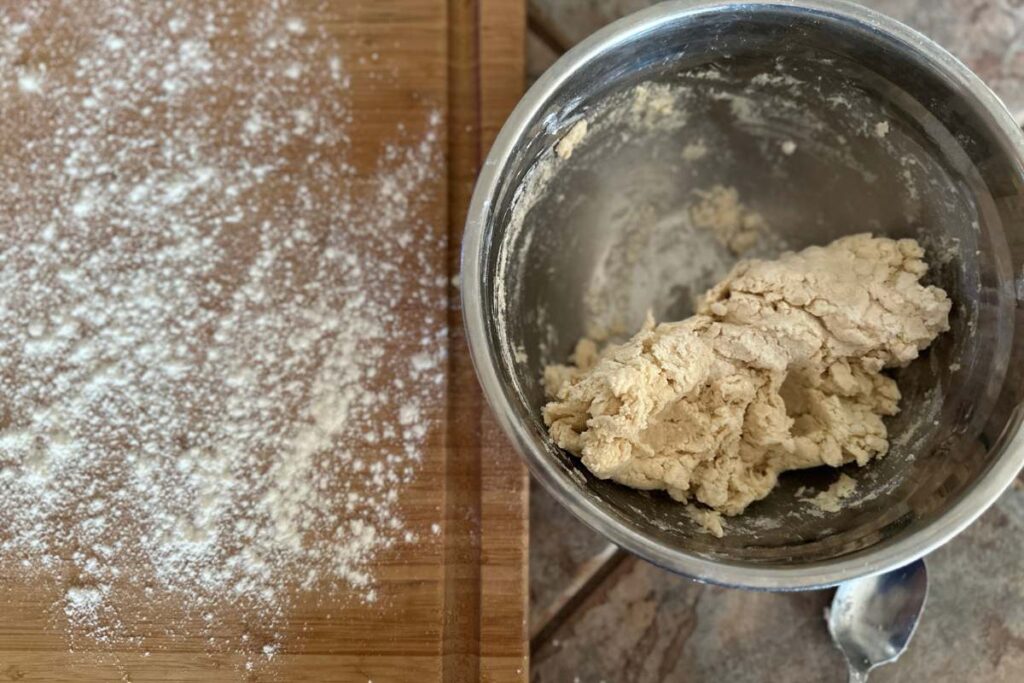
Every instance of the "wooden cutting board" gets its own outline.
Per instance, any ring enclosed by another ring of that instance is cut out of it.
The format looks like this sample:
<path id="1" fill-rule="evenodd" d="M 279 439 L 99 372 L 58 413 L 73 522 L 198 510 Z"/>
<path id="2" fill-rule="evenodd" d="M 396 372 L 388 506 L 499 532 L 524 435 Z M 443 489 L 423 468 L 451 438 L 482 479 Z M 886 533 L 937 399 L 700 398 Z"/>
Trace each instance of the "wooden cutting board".
<path id="1" fill-rule="evenodd" d="M 416 482 L 403 492 L 402 515 L 419 538 L 432 538 L 431 526 L 440 522 L 441 532 L 434 540 L 403 547 L 379 560 L 374 568 L 380 599 L 372 605 L 307 596 L 297 602 L 282 633 L 284 646 L 268 668 L 246 674 L 242 655 L 211 654 L 205 638 L 188 636 L 151 642 L 143 649 L 96 650 L 83 641 L 73 653 L 52 609 L 57 593 L 0 576 L 0 681 L 215 681 L 226 680 L 343 681 L 526 680 L 527 520 L 527 480 L 525 470 L 486 411 L 465 347 L 456 286 L 450 286 L 448 383 L 433 409 L 434 427 Z M 445 112 L 447 157 L 430 185 L 422 215 L 447 241 L 446 266 L 450 275 L 457 274 L 463 220 L 476 174 L 489 145 L 522 91 L 525 11 L 522 0 L 330 0 L 329 11 L 310 10 L 307 23 L 322 25 L 337 38 L 352 80 L 352 120 L 353 160 L 360 174 L 371 175 L 383 135 L 402 123 L 413 140 L 422 135 L 429 111 Z M 399 310 L 415 326 L 419 310 Z"/>

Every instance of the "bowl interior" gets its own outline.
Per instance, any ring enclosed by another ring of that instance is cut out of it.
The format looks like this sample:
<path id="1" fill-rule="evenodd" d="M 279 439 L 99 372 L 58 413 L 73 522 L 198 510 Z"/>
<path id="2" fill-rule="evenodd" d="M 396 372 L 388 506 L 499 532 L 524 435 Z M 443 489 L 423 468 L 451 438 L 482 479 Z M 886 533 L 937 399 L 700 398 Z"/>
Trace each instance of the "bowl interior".
<path id="1" fill-rule="evenodd" d="M 570 75 L 537 84 L 548 93 L 519 137 L 512 159 L 502 171 L 484 241 L 483 292 L 491 344 L 508 400 L 544 462 L 535 462 L 633 532 L 682 553 L 763 566 L 808 565 L 859 552 L 913 532 L 946 512 L 997 458 L 1016 418 L 1020 382 L 1006 376 L 1015 355 L 1015 272 L 1021 223 L 1021 179 L 1012 154 L 988 115 L 973 104 L 971 92 L 896 39 L 865 24 L 789 7 L 738 7 L 691 13 L 628 35 L 589 55 Z M 551 444 L 541 419 L 543 366 L 566 360 L 580 336 L 621 339 L 637 331 L 648 308 L 658 320 L 680 319 L 691 313 L 693 298 L 720 278 L 737 258 L 712 232 L 694 224 L 692 209 L 701 199 L 722 192 L 737 200 L 741 215 L 758 214 L 769 228 L 745 256 L 769 256 L 859 232 L 919 239 L 931 267 L 927 280 L 946 289 L 954 302 L 950 331 L 897 377 L 903 396 L 901 413 L 888 422 L 891 448 L 887 456 L 862 468 L 843 468 L 858 481 L 857 490 L 838 512 L 825 512 L 803 499 L 828 487 L 839 475 L 828 467 L 786 474 L 772 495 L 727 522 L 726 537 L 707 536 L 666 494 L 635 491 L 594 477 L 573 457 Z M 567 157 L 554 148 L 581 119 L 587 120 L 587 133 Z"/>

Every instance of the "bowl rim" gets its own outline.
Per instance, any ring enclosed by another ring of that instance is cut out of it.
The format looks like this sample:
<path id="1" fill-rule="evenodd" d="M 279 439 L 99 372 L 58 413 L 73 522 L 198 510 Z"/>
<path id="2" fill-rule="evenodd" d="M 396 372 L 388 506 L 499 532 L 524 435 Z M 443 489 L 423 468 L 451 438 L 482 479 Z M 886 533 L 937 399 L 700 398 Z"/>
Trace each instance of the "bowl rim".
<path id="1" fill-rule="evenodd" d="M 486 228 L 491 220 L 499 179 L 530 123 L 565 82 L 590 61 L 660 24 L 704 14 L 768 9 L 802 12 L 860 25 L 892 39 L 923 56 L 933 68 L 965 89 L 976 99 L 1004 139 L 1005 147 L 1015 152 L 1013 161 L 1019 174 L 1024 175 L 1024 135 L 1000 99 L 969 68 L 935 42 L 893 18 L 845 0 L 746 0 L 742 2 L 707 0 L 670 0 L 627 16 L 599 30 L 566 53 L 526 92 L 500 131 L 480 171 L 467 215 L 461 253 L 461 303 L 470 354 L 486 399 L 498 421 L 533 474 L 554 498 L 585 524 L 619 546 L 663 568 L 698 581 L 739 588 L 780 591 L 816 589 L 897 569 L 935 550 L 966 528 L 994 503 L 1024 466 L 1024 436 L 1018 428 L 1024 413 L 1021 404 L 1015 407 L 998 442 L 1005 444 L 992 463 L 950 508 L 911 534 L 843 556 L 790 567 L 767 567 L 752 563 L 707 558 L 696 553 L 672 547 L 628 527 L 626 523 L 576 491 L 548 453 L 537 447 L 529 429 L 517 416 L 498 374 L 496 353 L 489 343 L 481 285 Z"/>

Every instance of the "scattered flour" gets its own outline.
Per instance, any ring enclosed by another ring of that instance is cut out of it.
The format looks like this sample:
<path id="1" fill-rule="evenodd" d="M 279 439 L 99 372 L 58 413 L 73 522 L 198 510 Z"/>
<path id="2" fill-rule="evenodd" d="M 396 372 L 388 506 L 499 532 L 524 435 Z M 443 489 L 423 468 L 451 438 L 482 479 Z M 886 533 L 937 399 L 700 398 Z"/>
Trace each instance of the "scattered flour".
<path id="1" fill-rule="evenodd" d="M 856 490 L 857 482 L 846 474 L 841 473 L 839 478 L 826 490 L 819 493 L 806 501 L 825 512 L 838 512 L 841 507 L 841 502 L 845 499 L 850 497 Z"/>
<path id="2" fill-rule="evenodd" d="M 349 83 L 337 42 L 294 15 L 309 3 L 275 0 L 255 4 L 213 0 L 142 4 L 124 0 L 70 4 L 33 0 L 0 7 L 0 107 L 6 148 L 0 159 L 0 508 L 0 567 L 33 583 L 50 581 L 64 592 L 55 614 L 65 616 L 72 644 L 79 635 L 105 643 L 132 642 L 169 609 L 200 616 L 212 634 L 229 617 L 272 633 L 298 592 L 339 590 L 349 599 L 376 599 L 371 561 L 382 551 L 417 536 L 405 531 L 399 507 L 403 486 L 414 478 L 443 376 L 447 278 L 439 267 L 445 239 L 421 216 L 441 155 L 435 113 L 415 140 L 401 130 L 381 151 L 374 178 L 355 187 L 349 107 Z M 279 643 L 245 637 L 232 646 L 270 659 Z M 415 326 L 398 311 L 416 309 Z"/>

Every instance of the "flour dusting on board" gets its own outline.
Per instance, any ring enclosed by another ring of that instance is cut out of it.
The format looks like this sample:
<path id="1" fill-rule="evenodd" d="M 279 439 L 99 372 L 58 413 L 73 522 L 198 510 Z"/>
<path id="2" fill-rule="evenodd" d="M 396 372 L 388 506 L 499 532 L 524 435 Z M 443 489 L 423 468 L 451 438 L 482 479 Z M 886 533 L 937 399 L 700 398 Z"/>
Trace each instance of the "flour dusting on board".
<path id="1" fill-rule="evenodd" d="M 400 128 L 379 155 L 376 178 L 354 195 L 349 100 L 350 80 L 336 42 L 295 14 L 311 6 L 289 0 L 249 3 L 210 0 L 169 3 L 104 2 L 58 3 L 32 0 L 0 8 L 0 116 L 4 122 L 0 179 L 0 568 L 34 585 L 50 583 L 62 592 L 53 619 L 67 624 L 71 646 L 141 642 L 148 624 L 171 608 L 181 613 L 181 635 L 209 634 L 211 646 L 240 649 L 267 660 L 279 650 L 277 629 L 296 594 L 314 590 L 369 602 L 378 598 L 370 562 L 385 549 L 418 540 L 399 514 L 403 487 L 415 477 L 443 378 L 447 280 L 440 268 L 445 238 L 421 216 L 441 156 L 438 113 L 409 125 L 428 132 L 413 139 Z M 233 643 L 212 639 L 231 618 L 258 632 Z M 419 311 L 414 329 L 398 312 L 402 306 Z"/>

